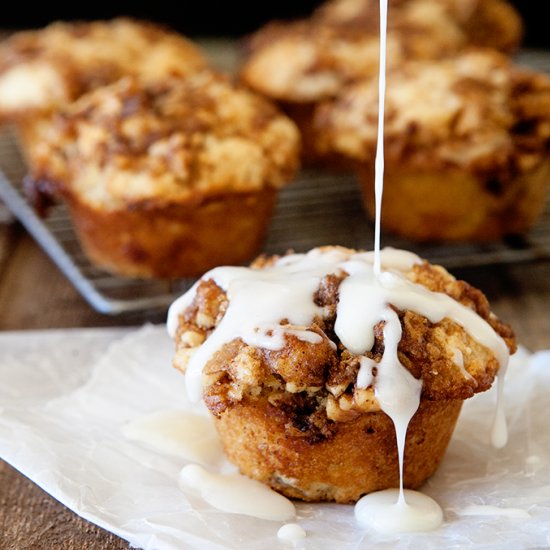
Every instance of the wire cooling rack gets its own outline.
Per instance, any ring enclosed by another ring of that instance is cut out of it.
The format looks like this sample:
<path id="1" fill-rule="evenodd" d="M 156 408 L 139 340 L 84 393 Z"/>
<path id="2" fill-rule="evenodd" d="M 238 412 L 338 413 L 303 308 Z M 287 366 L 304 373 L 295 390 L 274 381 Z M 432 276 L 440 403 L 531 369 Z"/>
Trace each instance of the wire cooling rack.
<path id="1" fill-rule="evenodd" d="M 22 190 L 21 181 L 25 173 L 25 163 L 19 152 L 16 141 L 10 132 L 4 131 L 0 136 L 0 198 L 42 247 L 93 308 L 102 313 L 114 315 L 130 311 L 165 310 L 170 303 L 193 283 L 194 279 L 164 280 L 157 279 L 147 280 L 114 276 L 92 265 L 83 252 L 75 235 L 69 214 L 64 205 L 54 206 L 43 219 L 37 215 Z M 353 176 L 305 172 L 281 192 L 264 247 L 266 253 L 302 252 L 321 245 L 334 244 L 356 248 L 371 249 L 374 236 L 373 227 L 362 209 L 359 189 Z M 529 261 L 539 259 L 550 259 L 550 204 L 548 204 L 538 223 L 528 235 L 514 240 L 488 244 L 419 245 L 388 235 L 382 235 L 382 245 L 412 250 L 430 261 L 450 268 Z"/>
<path id="2" fill-rule="evenodd" d="M 147 280 L 118 277 L 104 271 L 91 264 L 83 252 L 75 235 L 69 213 L 63 205 L 54 206 L 43 219 L 38 216 L 22 191 L 21 181 L 26 171 L 25 164 L 12 133 L 5 129 L 0 135 L 0 198 L 36 240 L 93 308 L 102 313 L 114 315 L 127 312 L 160 311 L 166 309 L 170 303 L 193 283 L 193 279 L 167 280 L 154 279 Z M 353 176 L 310 172 L 301 172 L 295 181 L 281 192 L 263 250 L 269 254 L 279 254 L 291 250 L 302 252 L 317 246 L 332 244 L 371 250 L 374 237 L 373 227 L 362 209 L 360 192 Z M 526 236 L 506 241 L 487 244 L 420 245 L 389 235 L 382 234 L 382 245 L 412 250 L 433 263 L 438 263 L 450 269 L 454 268 L 523 262 L 550 258 L 550 201 L 536 225 Z M 517 59 L 519 63 L 550 73 L 550 53 L 534 50 L 520 52 Z M 210 46 L 214 53 L 227 51 L 226 45 L 214 47 Z"/>

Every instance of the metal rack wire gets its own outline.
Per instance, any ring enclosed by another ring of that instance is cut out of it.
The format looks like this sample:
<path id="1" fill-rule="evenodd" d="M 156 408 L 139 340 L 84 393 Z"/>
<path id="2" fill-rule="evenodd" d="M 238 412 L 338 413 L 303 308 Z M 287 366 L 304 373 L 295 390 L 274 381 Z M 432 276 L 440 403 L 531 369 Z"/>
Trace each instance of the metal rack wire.
<path id="1" fill-rule="evenodd" d="M 124 278 L 108 273 L 91 264 L 83 252 L 76 237 L 68 211 L 63 205 L 56 205 L 43 219 L 37 215 L 22 190 L 21 181 L 25 171 L 25 164 L 12 134 L 6 131 L 0 137 L 0 198 L 42 247 L 93 308 L 100 312 L 113 315 L 133 311 L 162 310 L 195 281 L 188 279 L 172 280 Z M 303 252 L 313 247 L 330 244 L 367 249 L 372 248 L 373 227 L 362 208 L 358 186 L 353 176 L 303 172 L 294 182 L 281 192 L 264 247 L 265 253 Z M 485 244 L 420 245 L 383 234 L 382 245 L 412 250 L 430 261 L 450 268 L 550 259 L 550 202 L 538 223 L 528 235 L 514 241 Z"/>

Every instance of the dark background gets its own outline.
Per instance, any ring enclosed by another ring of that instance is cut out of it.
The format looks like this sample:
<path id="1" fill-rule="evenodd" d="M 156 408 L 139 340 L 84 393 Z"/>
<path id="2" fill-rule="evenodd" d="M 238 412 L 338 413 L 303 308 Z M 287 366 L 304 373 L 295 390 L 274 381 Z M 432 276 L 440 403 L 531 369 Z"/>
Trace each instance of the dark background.
<path id="1" fill-rule="evenodd" d="M 43 26 L 55 20 L 84 20 L 109 18 L 120 15 L 132 16 L 151 20 L 166 24 L 190 37 L 237 37 L 252 32 L 271 19 L 288 19 L 307 15 L 321 2 L 312 0 L 246 1 L 216 1 L 200 0 L 172 2 L 166 2 L 151 0 L 141 5 L 137 2 L 128 3 L 114 2 L 106 5 L 92 1 L 88 3 L 63 5 L 59 2 L 43 2 L 35 7 L 23 2 L 27 10 L 18 9 L 16 4 L 10 4 L 10 12 L 3 10 L 0 26 L 9 29 L 34 28 Z M 523 44 L 525 47 L 542 48 L 550 48 L 550 26 L 543 11 L 546 2 L 534 0 L 511 0 L 521 14 L 527 29 Z"/>

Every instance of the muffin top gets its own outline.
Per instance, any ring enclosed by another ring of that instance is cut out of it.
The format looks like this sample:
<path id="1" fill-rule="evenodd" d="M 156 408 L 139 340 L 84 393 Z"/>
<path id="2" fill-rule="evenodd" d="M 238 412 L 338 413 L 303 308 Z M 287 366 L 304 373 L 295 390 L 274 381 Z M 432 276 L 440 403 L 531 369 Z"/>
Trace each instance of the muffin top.
<path id="1" fill-rule="evenodd" d="M 406 162 L 419 168 L 436 169 L 451 166 L 460 166 L 479 173 L 496 175 L 502 181 L 534 166 L 547 156 L 550 142 L 550 78 L 545 74 L 518 66 L 505 56 L 492 50 L 470 49 L 450 59 L 408 62 L 388 72 L 385 102 L 385 157 L 389 163 Z M 361 162 L 373 160 L 376 148 L 378 124 L 378 82 L 364 79 L 346 88 L 339 97 L 320 106 L 316 112 L 314 124 L 319 150 L 336 152 Z"/>
<path id="2" fill-rule="evenodd" d="M 374 273 L 373 254 L 339 247 L 321 247 L 304 254 L 290 254 L 280 257 L 261 257 L 250 267 L 221 267 L 208 272 L 185 294 L 170 307 L 167 327 L 177 344 L 173 365 L 186 373 L 187 388 L 192 399 L 203 399 L 215 416 L 242 400 L 265 397 L 274 402 L 295 406 L 298 399 L 314 410 L 322 409 L 331 421 L 351 420 L 361 413 L 380 410 L 379 396 L 390 372 L 398 366 L 397 373 L 420 385 L 423 398 L 431 400 L 465 399 L 490 387 L 500 367 L 505 368 L 509 353 L 516 350 L 514 332 L 493 314 L 482 292 L 453 277 L 442 267 L 429 264 L 410 252 L 388 249 L 381 251 L 381 274 Z"/>
<path id="3" fill-rule="evenodd" d="M 206 70 L 187 76 L 175 76 L 145 85 L 135 77 L 128 77 L 88 93 L 62 111 L 42 127 L 42 139 L 34 139 L 31 154 L 34 171 L 32 178 L 38 185 L 62 194 L 75 194 L 90 205 L 108 209 L 115 209 L 138 203 L 145 207 L 194 200 L 222 193 L 255 191 L 267 186 L 277 188 L 291 181 L 298 166 L 300 140 L 296 126 L 265 99 L 233 85 L 225 76 Z"/>
<path id="4" fill-rule="evenodd" d="M 113 82 L 124 75 L 137 75 L 146 82 L 174 73 L 185 74 L 206 66 L 206 59 L 197 47 L 184 37 L 157 24 L 122 17 L 107 21 L 81 22 L 55 22 L 42 29 L 17 32 L 0 44 L 0 119 L 11 119 L 53 109 L 101 85 Z"/>
<path id="5" fill-rule="evenodd" d="M 245 43 L 245 58 L 240 71 L 241 80 L 254 89 L 277 100 L 295 102 L 313 102 L 336 95 L 343 85 L 359 78 L 372 77 L 378 75 L 379 57 L 379 0 L 336 0 L 323 5 L 308 18 L 291 22 L 276 21 L 268 24 L 249 37 Z M 494 36 L 510 44 L 508 49 L 514 49 L 519 42 L 521 25 L 512 8 L 506 4 L 511 13 L 504 21 L 511 19 L 519 25 L 518 29 L 505 32 L 504 25 L 488 6 L 487 2 L 447 0 L 443 2 L 428 0 L 391 1 L 388 13 L 387 49 L 387 63 L 390 68 L 410 59 L 434 59 L 453 55 L 472 44 L 487 45 L 490 36 Z M 469 34 L 474 27 L 473 22 L 482 29 L 479 33 Z M 490 3 L 500 6 L 503 2 L 496 0 Z M 508 41 L 503 39 L 507 34 L 512 34 Z"/>
<path id="6" fill-rule="evenodd" d="M 517 9 L 508 0 L 436 0 L 389 0 L 388 5 L 389 14 L 396 15 L 406 21 L 442 22 L 447 18 L 460 30 L 461 39 L 465 44 L 493 48 L 503 52 L 512 53 L 519 47 L 524 33 L 523 22 Z M 317 9 L 314 16 L 333 23 L 344 24 L 369 25 L 369 29 L 378 22 L 379 0 L 328 0 Z"/>

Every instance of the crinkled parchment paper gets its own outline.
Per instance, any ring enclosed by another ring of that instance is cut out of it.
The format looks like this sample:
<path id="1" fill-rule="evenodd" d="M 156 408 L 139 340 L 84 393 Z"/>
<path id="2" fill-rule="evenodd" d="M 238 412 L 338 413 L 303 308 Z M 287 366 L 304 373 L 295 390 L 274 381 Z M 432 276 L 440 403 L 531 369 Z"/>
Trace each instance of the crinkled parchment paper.
<path id="1" fill-rule="evenodd" d="M 127 422 L 155 411 L 192 408 L 186 401 L 184 377 L 170 366 L 173 346 L 163 326 L 147 326 L 131 330 L 93 329 L 0 334 L 0 456 L 76 513 L 144 549 L 262 549 L 293 546 L 276 539 L 280 523 L 217 511 L 196 496 L 186 494 L 178 488 L 177 477 L 185 462 L 124 438 L 121 429 Z M 550 352 L 530 355 L 523 350 L 513 361 L 506 380 L 506 407 L 510 433 L 509 445 L 498 451 L 490 445 L 489 433 L 496 393 L 495 388 L 466 402 L 450 446 L 438 471 L 422 490 L 440 502 L 445 514 L 445 525 L 435 532 L 395 537 L 366 531 L 356 526 L 352 506 L 324 504 L 297 504 L 297 521 L 307 532 L 307 537 L 293 545 L 304 549 L 407 548 L 437 549 L 444 548 L 538 548 L 550 546 Z"/>

